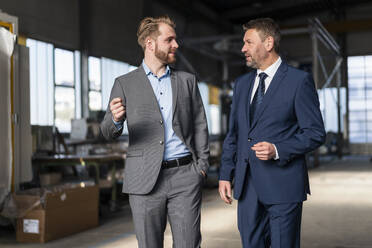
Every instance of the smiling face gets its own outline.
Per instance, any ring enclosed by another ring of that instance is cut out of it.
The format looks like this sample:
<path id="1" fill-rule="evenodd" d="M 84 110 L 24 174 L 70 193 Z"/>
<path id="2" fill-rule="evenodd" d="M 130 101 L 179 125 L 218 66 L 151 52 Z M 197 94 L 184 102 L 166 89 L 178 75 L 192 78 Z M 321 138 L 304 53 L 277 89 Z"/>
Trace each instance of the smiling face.
<path id="1" fill-rule="evenodd" d="M 178 47 L 178 43 L 176 41 L 176 35 L 175 31 L 172 27 L 167 24 L 163 23 L 159 24 L 159 29 L 160 35 L 156 38 L 155 43 L 155 47 L 154 54 L 156 58 L 164 64 L 170 64 L 175 62 L 176 60 L 176 56 L 175 54 Z"/>
<path id="2" fill-rule="evenodd" d="M 268 48 L 267 43 L 268 37 L 264 40 L 261 39 L 259 32 L 255 29 L 248 29 L 245 33 L 243 40 L 244 44 L 241 50 L 244 55 L 245 55 L 246 59 L 246 65 L 253 68 L 258 69 L 262 69 L 263 65 L 269 56 L 269 51 L 266 49 Z"/>

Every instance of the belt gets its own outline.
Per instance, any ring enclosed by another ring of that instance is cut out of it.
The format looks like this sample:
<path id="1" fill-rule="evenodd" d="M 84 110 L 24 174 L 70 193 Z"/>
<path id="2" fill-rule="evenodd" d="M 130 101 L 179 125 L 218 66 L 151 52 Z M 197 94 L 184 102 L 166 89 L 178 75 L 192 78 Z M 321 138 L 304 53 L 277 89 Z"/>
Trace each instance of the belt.
<path id="1" fill-rule="evenodd" d="M 173 168 L 174 167 L 183 166 L 189 164 L 192 160 L 192 155 L 187 155 L 187 156 L 179 158 L 173 160 L 163 161 L 162 164 L 163 169 Z"/>

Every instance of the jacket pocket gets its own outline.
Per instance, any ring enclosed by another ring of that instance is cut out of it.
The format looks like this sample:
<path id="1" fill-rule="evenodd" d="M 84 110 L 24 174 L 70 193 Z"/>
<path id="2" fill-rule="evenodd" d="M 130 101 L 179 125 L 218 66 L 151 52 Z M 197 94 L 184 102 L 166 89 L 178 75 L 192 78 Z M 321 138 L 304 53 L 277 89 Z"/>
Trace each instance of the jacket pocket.
<path id="1" fill-rule="evenodd" d="M 143 156 L 143 150 L 141 149 L 137 149 L 139 150 L 128 150 L 126 156 L 129 157 L 136 157 Z"/>

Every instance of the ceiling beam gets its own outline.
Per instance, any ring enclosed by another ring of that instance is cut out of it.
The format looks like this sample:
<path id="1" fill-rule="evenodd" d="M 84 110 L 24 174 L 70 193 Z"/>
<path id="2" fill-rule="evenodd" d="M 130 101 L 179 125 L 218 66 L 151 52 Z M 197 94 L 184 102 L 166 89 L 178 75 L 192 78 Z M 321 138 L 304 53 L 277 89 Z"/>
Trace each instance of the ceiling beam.
<path id="1" fill-rule="evenodd" d="M 222 30 L 229 32 L 234 32 L 234 25 L 214 10 L 209 7 L 200 1 L 194 0 L 180 0 L 176 1 L 168 0 L 156 0 L 157 2 L 169 7 L 179 12 L 188 17 L 192 17 L 196 19 L 202 19 L 208 21 L 210 24 L 218 26 Z"/>
<path id="2" fill-rule="evenodd" d="M 291 1 L 285 2 L 281 1 L 273 2 L 269 4 L 255 5 L 237 8 L 226 11 L 222 15 L 225 19 L 230 20 L 235 23 L 243 23 L 251 19 L 263 17 L 269 17 L 282 20 L 300 16 L 303 15 L 311 15 L 318 14 L 322 11 L 328 11 L 336 14 L 345 9 L 348 8 L 359 5 L 359 4 L 370 3 L 370 0 L 342 0 L 336 1 L 326 0 L 328 1 L 320 0 L 314 0 L 310 1 L 301 1 L 295 2 Z"/>

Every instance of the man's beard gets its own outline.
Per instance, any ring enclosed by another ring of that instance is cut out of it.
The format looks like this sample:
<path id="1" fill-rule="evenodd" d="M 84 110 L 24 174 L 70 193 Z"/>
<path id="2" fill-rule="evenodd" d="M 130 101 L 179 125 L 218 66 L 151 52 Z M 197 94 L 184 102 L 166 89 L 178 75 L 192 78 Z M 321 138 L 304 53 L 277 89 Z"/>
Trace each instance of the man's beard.
<path id="1" fill-rule="evenodd" d="M 246 65 L 254 69 L 259 69 L 262 65 L 263 61 L 265 61 L 269 56 L 269 54 L 268 53 L 264 53 L 264 54 L 256 52 L 255 59 L 251 54 L 251 60 L 250 62 L 246 61 Z"/>
<path id="2" fill-rule="evenodd" d="M 252 59 L 250 62 L 246 61 L 246 65 L 249 67 L 253 68 L 254 69 L 258 69 L 259 67 L 259 66 L 256 61 Z"/>
<path id="3" fill-rule="evenodd" d="M 256 60 L 251 56 L 250 57 L 251 61 L 247 62 L 249 61 L 246 61 L 246 65 L 249 67 L 250 67 L 254 69 L 258 69 L 259 67 L 259 66 Z"/>
<path id="4" fill-rule="evenodd" d="M 171 56 L 167 56 L 170 54 L 159 49 L 157 44 L 155 44 L 155 57 L 157 58 L 165 64 L 171 64 L 175 62 L 176 61 L 176 57 L 175 56 L 169 57 Z"/>

